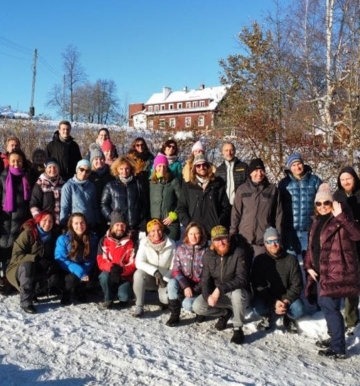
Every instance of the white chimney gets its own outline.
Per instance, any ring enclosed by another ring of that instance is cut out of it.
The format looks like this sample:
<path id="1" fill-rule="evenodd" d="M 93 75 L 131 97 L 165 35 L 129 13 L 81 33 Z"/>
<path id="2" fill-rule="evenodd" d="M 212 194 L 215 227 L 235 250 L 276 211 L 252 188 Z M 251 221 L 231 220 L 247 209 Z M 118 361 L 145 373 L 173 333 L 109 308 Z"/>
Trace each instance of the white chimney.
<path id="1" fill-rule="evenodd" d="M 171 92 L 171 88 L 169 87 L 163 87 L 163 98 L 164 100 L 169 96 Z"/>
<path id="2" fill-rule="evenodd" d="M 199 88 L 200 90 L 204 90 L 205 86 L 204 84 L 200 84 Z"/>
<path id="3" fill-rule="evenodd" d="M 183 90 L 186 94 L 188 91 L 188 87 L 186 86 L 184 86 Z"/>

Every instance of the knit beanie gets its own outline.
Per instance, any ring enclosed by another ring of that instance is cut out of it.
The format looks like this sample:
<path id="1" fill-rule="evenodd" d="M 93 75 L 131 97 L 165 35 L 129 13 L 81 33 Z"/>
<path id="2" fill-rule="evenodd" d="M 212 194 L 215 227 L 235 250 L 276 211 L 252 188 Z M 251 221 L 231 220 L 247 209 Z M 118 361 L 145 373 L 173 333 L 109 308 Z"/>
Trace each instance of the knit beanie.
<path id="1" fill-rule="evenodd" d="M 209 163 L 206 158 L 203 154 L 199 154 L 195 156 L 193 163 L 193 167 L 197 166 L 196 165 L 205 163 L 209 164 Z"/>
<path id="2" fill-rule="evenodd" d="M 90 169 L 91 169 L 91 165 L 89 160 L 85 159 L 82 159 L 77 163 L 76 168 L 76 172 L 80 167 L 85 166 L 86 166 Z"/>
<path id="3" fill-rule="evenodd" d="M 286 166 L 289 170 L 291 166 L 294 162 L 299 162 L 304 163 L 302 158 L 300 154 L 296 153 L 292 153 L 288 158 L 286 162 Z"/>
<path id="4" fill-rule="evenodd" d="M 57 166 L 58 168 L 59 166 L 58 161 L 54 158 L 50 158 L 52 157 L 46 159 L 44 164 L 45 168 L 50 165 L 52 165 L 52 164 Z"/>
<path id="5" fill-rule="evenodd" d="M 106 151 L 113 150 L 115 147 L 111 140 L 108 139 L 104 141 L 101 147 L 101 149 L 103 152 Z"/>
<path id="6" fill-rule="evenodd" d="M 45 158 L 46 158 L 46 154 L 45 150 L 41 149 L 42 148 L 38 148 L 34 150 L 32 154 L 32 159 L 34 162 L 34 157 L 38 154 L 44 155 L 42 156 Z"/>
<path id="7" fill-rule="evenodd" d="M 146 227 L 147 233 L 149 233 L 155 225 L 159 225 L 162 230 L 163 230 L 164 227 L 160 220 L 155 218 L 156 219 L 153 219 L 149 221 L 148 222 Z"/>
<path id="8" fill-rule="evenodd" d="M 249 176 L 254 170 L 258 169 L 261 169 L 265 171 L 265 167 L 263 161 L 259 158 L 255 158 L 257 159 L 252 159 L 249 165 L 248 172 Z"/>
<path id="9" fill-rule="evenodd" d="M 110 217 L 110 228 L 111 228 L 117 223 L 123 223 L 127 224 L 124 214 L 120 211 L 121 210 L 116 209 L 115 210 L 111 212 Z"/>
<path id="10" fill-rule="evenodd" d="M 158 153 L 155 158 L 153 163 L 153 167 L 156 168 L 159 164 L 163 164 L 167 166 L 168 166 L 168 160 L 166 156 L 164 154 Z"/>
<path id="11" fill-rule="evenodd" d="M 317 202 L 320 200 L 325 201 L 329 201 L 333 202 L 334 201 L 329 184 L 327 183 L 322 183 L 319 187 L 319 188 L 315 197 L 315 202 Z"/>
<path id="12" fill-rule="evenodd" d="M 192 153 L 197 150 L 200 150 L 204 152 L 204 148 L 201 142 L 199 141 L 198 141 L 193 145 L 192 149 Z"/>
<path id="13" fill-rule="evenodd" d="M 265 232 L 264 235 L 264 241 L 265 241 L 270 237 L 275 237 L 279 238 L 280 236 L 279 232 L 273 227 L 268 227 Z"/>
<path id="14" fill-rule="evenodd" d="M 105 157 L 102 151 L 99 147 L 94 147 L 90 152 L 90 164 L 92 164 L 94 159 L 97 157 L 103 158 L 104 159 Z"/>

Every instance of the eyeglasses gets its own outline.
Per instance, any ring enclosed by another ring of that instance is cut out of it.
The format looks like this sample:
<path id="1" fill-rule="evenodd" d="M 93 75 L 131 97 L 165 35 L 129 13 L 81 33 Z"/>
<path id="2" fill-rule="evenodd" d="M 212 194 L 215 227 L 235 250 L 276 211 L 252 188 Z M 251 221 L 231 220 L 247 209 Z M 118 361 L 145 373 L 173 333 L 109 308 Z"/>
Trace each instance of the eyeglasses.
<path id="1" fill-rule="evenodd" d="M 176 148 L 176 146 L 172 144 L 166 146 L 169 148 Z"/>
<path id="2" fill-rule="evenodd" d="M 135 147 L 144 147 L 146 146 L 142 143 L 140 144 L 135 144 Z"/>
<path id="3" fill-rule="evenodd" d="M 85 174 L 90 174 L 91 170 L 90 169 L 86 169 L 81 167 L 80 166 L 78 170 L 83 173 L 85 172 Z"/>
<path id="4" fill-rule="evenodd" d="M 322 205 L 325 206 L 331 206 L 332 204 L 332 202 L 328 200 L 327 201 L 321 202 L 317 202 L 314 204 L 318 207 L 321 207 Z"/>
<path id="5" fill-rule="evenodd" d="M 271 240 L 267 240 L 265 241 L 266 245 L 271 245 L 278 244 L 280 243 L 280 239 L 275 239 Z"/>
<path id="6" fill-rule="evenodd" d="M 209 166 L 205 163 L 196 165 L 194 166 L 198 169 L 207 169 L 208 167 Z"/>

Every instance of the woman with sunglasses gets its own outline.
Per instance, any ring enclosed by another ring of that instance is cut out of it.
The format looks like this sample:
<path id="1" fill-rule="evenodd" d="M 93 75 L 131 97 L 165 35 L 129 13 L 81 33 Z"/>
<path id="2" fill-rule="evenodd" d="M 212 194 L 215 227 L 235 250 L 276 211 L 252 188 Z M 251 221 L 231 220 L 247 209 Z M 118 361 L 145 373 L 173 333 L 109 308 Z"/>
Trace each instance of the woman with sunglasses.
<path id="1" fill-rule="evenodd" d="M 309 246 L 304 261 L 304 267 L 308 274 L 305 293 L 307 297 L 313 293 L 313 289 L 319 288 L 319 304 L 324 314 L 330 338 L 317 341 L 316 346 L 325 349 L 318 351 L 319 355 L 335 359 L 345 359 L 345 326 L 343 317 L 340 310 L 342 298 L 353 297 L 360 293 L 359 274 L 359 261 L 356 251 L 356 242 L 360 240 L 360 225 L 353 219 L 350 212 L 338 202 L 334 201 L 328 184 L 321 184 L 315 198 L 315 218 L 311 227 L 309 237 Z"/>
<path id="2" fill-rule="evenodd" d="M 179 162 L 178 150 L 178 146 L 176 141 L 171 139 L 165 142 L 162 147 L 160 153 L 165 155 L 168 161 L 168 168 L 173 176 L 173 177 L 178 178 L 180 182 L 182 179 L 182 166 L 180 160 Z"/>
<path id="3" fill-rule="evenodd" d="M 128 153 L 128 157 L 132 159 L 135 167 L 135 175 L 143 176 L 147 179 L 151 169 L 154 158 L 154 155 L 150 151 L 146 143 L 145 139 L 141 137 L 137 137 L 131 144 L 130 149 Z"/>
<path id="4" fill-rule="evenodd" d="M 82 213 L 86 218 L 88 224 L 91 229 L 95 229 L 99 225 L 100 219 L 100 214 L 97 199 L 96 186 L 88 179 L 91 172 L 91 165 L 89 161 L 84 158 L 77 163 L 75 176 L 65 183 L 62 189 L 61 199 L 60 224 L 65 225 L 73 212 Z"/>

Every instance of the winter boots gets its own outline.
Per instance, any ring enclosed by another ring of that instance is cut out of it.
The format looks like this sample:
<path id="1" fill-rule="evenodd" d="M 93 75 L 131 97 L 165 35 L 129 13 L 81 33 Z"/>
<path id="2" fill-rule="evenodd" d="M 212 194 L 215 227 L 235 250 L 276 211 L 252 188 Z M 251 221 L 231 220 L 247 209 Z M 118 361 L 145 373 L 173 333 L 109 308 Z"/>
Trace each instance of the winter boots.
<path id="1" fill-rule="evenodd" d="M 165 324 L 170 327 L 173 327 L 178 325 L 180 321 L 181 302 L 180 301 L 176 299 L 177 300 L 169 300 L 170 317 L 168 321 Z"/>

